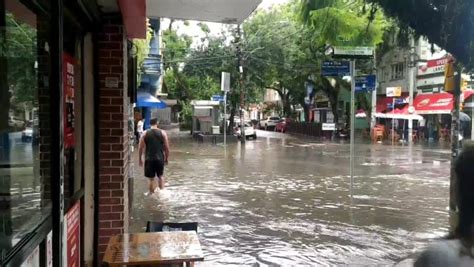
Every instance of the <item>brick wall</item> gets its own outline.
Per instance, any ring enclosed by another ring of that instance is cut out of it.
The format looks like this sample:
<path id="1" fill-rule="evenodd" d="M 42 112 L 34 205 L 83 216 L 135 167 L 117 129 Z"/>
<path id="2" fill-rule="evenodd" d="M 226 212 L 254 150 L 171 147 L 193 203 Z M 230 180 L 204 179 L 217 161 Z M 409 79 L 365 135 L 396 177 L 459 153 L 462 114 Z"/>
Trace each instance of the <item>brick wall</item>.
<path id="1" fill-rule="evenodd" d="M 105 18 L 103 29 L 98 39 L 99 43 L 98 55 L 99 59 L 100 99 L 99 112 L 100 116 L 99 165 L 100 184 L 99 191 L 99 229 L 98 233 L 99 239 L 99 255 L 101 260 L 109 239 L 113 235 L 128 232 L 128 170 L 129 166 L 128 157 L 129 153 L 127 115 L 128 108 L 127 89 L 127 44 L 121 20 L 117 18 Z"/>

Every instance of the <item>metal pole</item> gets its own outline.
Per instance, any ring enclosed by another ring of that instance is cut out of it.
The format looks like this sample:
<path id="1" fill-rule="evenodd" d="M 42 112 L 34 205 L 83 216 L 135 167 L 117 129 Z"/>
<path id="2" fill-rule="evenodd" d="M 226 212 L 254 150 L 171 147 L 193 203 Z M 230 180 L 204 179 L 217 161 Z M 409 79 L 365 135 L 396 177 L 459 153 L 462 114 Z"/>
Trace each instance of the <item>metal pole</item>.
<path id="1" fill-rule="evenodd" d="M 245 136 L 244 107 L 244 89 L 243 74 L 243 70 L 241 46 L 242 42 L 241 41 L 241 27 L 239 23 L 237 30 L 238 42 L 237 47 L 238 67 L 240 75 L 239 79 L 240 91 L 240 122 L 241 144 L 245 144 L 245 140 L 246 140 Z"/>
<path id="2" fill-rule="evenodd" d="M 354 157 L 355 153 L 354 149 L 355 135 L 355 76 L 356 78 L 355 68 L 356 60 L 354 59 L 350 61 L 351 86 L 351 118 L 350 141 L 350 191 L 351 199 L 353 196 L 354 172 Z"/>
<path id="3" fill-rule="evenodd" d="M 227 105 L 227 92 L 228 91 L 224 90 L 224 147 L 226 147 L 226 142 L 227 126 L 227 115 L 226 111 Z"/>
<path id="4" fill-rule="evenodd" d="M 378 83 L 377 70 L 377 65 L 376 50 L 374 47 L 374 64 L 375 84 L 375 88 L 372 92 L 372 99 L 371 104 L 372 102 L 371 111 L 371 134 L 376 124 L 376 120 L 375 113 L 376 115 L 377 96 Z"/>
<path id="5" fill-rule="evenodd" d="M 395 118 L 395 112 L 394 114 L 395 108 L 395 97 L 393 97 L 392 104 L 392 124 L 391 139 L 392 147 L 394 144 L 395 135 L 394 132 L 395 120 L 394 116 Z"/>
<path id="6" fill-rule="evenodd" d="M 453 230 L 457 227 L 458 215 L 458 200 L 457 189 L 458 185 L 457 176 L 455 170 L 455 163 L 459 153 L 460 147 L 459 133 L 460 119 L 459 120 L 460 112 L 460 106 L 461 84 L 461 75 L 462 71 L 455 62 L 455 70 L 458 72 L 455 76 L 455 87 L 453 92 L 454 104 L 454 109 L 452 115 L 451 147 L 452 149 L 451 170 L 450 177 L 450 199 L 449 203 L 450 215 L 450 225 Z"/>
<path id="7" fill-rule="evenodd" d="M 415 58 L 415 51 L 416 53 L 415 42 L 413 35 L 410 40 L 410 47 L 411 45 L 410 54 L 410 65 L 411 69 L 409 71 L 409 107 L 413 107 L 414 95 L 416 84 L 415 82 L 417 69 L 416 67 Z M 409 118 L 408 123 L 408 143 L 412 145 L 413 139 L 413 120 Z"/>

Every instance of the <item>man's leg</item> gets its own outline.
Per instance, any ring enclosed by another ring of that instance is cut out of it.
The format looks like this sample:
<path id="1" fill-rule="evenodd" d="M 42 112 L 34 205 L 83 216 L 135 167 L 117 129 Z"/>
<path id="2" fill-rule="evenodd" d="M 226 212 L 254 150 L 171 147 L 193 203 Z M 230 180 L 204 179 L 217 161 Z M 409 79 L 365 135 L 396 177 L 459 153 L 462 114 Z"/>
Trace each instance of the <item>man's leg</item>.
<path id="1" fill-rule="evenodd" d="M 163 175 L 159 177 L 158 180 L 160 190 L 163 190 L 164 188 L 165 183 L 165 179 Z"/>
<path id="2" fill-rule="evenodd" d="M 149 191 L 150 193 L 154 193 L 156 189 L 156 178 L 149 178 Z"/>

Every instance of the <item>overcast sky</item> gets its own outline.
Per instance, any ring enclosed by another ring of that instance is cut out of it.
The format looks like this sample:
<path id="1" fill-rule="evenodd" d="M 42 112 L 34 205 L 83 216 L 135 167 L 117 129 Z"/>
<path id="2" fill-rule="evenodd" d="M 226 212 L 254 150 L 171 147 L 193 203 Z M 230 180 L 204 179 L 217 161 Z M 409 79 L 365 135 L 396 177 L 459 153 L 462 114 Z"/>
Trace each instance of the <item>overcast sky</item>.
<path id="1" fill-rule="evenodd" d="M 186 26 L 181 22 L 174 24 L 178 26 L 178 33 L 183 34 L 189 35 L 194 37 L 195 41 L 194 45 L 200 42 L 200 38 L 204 36 L 203 32 L 200 29 L 198 25 L 197 27 L 198 21 L 188 21 L 190 22 L 189 26 Z M 267 9 L 276 4 L 280 4 L 289 2 L 291 0 L 262 0 L 262 2 L 257 9 Z M 223 24 L 217 23 L 213 23 L 207 22 L 206 24 L 208 25 L 211 31 L 211 34 L 217 34 L 221 32 L 223 28 Z M 169 21 L 165 20 L 160 27 L 167 28 Z"/>

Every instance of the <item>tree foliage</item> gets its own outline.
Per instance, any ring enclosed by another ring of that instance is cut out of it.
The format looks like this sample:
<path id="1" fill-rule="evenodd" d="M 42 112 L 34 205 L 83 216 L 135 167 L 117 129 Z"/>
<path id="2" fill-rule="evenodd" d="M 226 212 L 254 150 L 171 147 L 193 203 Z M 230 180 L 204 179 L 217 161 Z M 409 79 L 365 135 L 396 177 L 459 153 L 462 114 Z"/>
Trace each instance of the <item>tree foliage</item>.
<path id="1" fill-rule="evenodd" d="M 387 15 L 395 19 L 404 33 L 409 33 L 413 31 L 418 35 L 425 36 L 433 43 L 443 48 L 452 54 L 470 70 L 474 70 L 474 1 L 470 0 L 399 0 L 395 1 L 389 0 L 365 0 L 372 5 L 372 9 L 375 10 L 381 7 Z"/>

